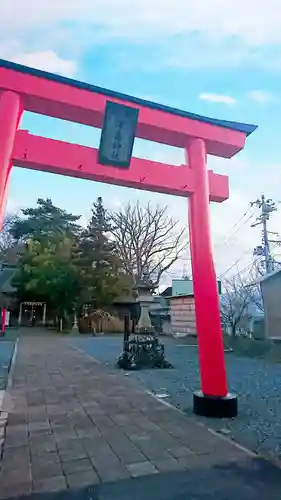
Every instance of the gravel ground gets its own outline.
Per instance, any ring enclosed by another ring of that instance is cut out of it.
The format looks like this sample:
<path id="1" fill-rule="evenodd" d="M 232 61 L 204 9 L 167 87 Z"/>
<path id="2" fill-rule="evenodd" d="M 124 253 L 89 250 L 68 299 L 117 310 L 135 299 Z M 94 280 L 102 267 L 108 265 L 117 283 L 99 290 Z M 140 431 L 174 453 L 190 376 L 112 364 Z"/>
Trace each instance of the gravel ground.
<path id="1" fill-rule="evenodd" d="M 266 456 L 281 458 L 281 365 L 267 364 L 264 360 L 237 357 L 227 352 L 226 357 L 229 386 L 230 390 L 239 396 L 239 416 L 235 419 L 226 419 L 218 420 L 201 418 L 206 424 L 254 451 Z M 197 355 L 197 347 L 180 346 L 180 340 L 166 339 L 165 346 L 167 359 L 173 364 L 174 369 L 166 370 L 144 370 L 133 372 L 129 372 L 129 376 L 136 378 L 145 388 L 155 393 L 165 392 L 170 396 L 164 400 L 189 413 L 194 418 L 198 418 L 192 414 L 192 392 L 200 387 L 200 382 Z M 114 366 L 116 359 L 122 348 L 122 338 L 104 337 L 100 338 L 75 339 L 71 341 L 79 348 L 110 366 Z"/>
<path id="2" fill-rule="evenodd" d="M 6 387 L 10 363 L 12 358 L 14 347 L 14 343 L 12 342 L 0 340 L 0 390 L 4 390 Z"/>

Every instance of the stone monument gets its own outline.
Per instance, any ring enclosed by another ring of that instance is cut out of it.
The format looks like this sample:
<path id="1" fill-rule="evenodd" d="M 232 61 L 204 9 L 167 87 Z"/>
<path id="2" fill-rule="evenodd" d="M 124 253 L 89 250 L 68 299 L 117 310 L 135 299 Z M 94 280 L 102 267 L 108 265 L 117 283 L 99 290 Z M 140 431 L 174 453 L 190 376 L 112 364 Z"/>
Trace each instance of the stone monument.
<path id="1" fill-rule="evenodd" d="M 117 366 L 126 370 L 139 369 L 147 367 L 154 368 L 169 368 L 173 366 L 165 359 L 164 345 L 159 339 L 151 322 L 149 313 L 149 309 L 153 301 L 153 297 L 152 292 L 154 288 L 149 277 L 148 273 L 144 273 L 142 278 L 135 288 L 136 292 L 136 306 L 140 311 L 139 318 L 134 332 L 125 331 L 124 336 L 123 351 L 117 361 Z"/>

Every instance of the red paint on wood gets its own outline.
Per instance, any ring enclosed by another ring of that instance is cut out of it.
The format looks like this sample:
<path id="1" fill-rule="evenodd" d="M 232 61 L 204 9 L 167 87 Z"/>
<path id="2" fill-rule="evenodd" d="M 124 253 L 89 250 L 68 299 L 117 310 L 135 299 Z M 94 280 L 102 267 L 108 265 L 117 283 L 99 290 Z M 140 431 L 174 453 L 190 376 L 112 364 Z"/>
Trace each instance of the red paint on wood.
<path id="1" fill-rule="evenodd" d="M 177 115 L 170 114 L 161 110 L 133 104 L 127 101 L 113 98 L 94 92 L 38 77 L 6 68 L 0 67 L 0 89 L 10 89 L 20 94 L 24 101 L 24 109 L 41 114 L 100 128 L 103 120 L 106 100 L 122 103 L 139 109 L 139 117 L 136 137 L 184 148 L 189 138 L 200 137 L 205 140 L 207 153 L 223 157 L 230 158 L 244 147 L 246 134 L 242 132 Z"/>
<path id="2" fill-rule="evenodd" d="M 122 169 L 115 167 L 105 166 L 98 163 L 98 150 L 92 148 L 32 135 L 20 129 L 17 133 L 14 149 L 12 156 L 13 164 L 16 166 L 87 179 L 95 181 L 181 196 L 188 196 L 194 192 L 194 173 L 187 165 L 175 166 L 132 157 L 130 169 Z M 228 185 L 228 177 L 214 173 L 210 170 L 209 174 L 210 190 L 210 199 L 217 202 L 221 202 L 227 199 L 229 194 Z"/>
<path id="3" fill-rule="evenodd" d="M 0 230 L 2 227 L 7 196 L 8 181 L 11 170 L 11 157 L 16 133 L 23 110 L 21 99 L 19 95 L 9 91 L 5 91 L 0 94 Z"/>
<path id="4" fill-rule="evenodd" d="M 221 202 L 228 198 L 228 178 L 207 170 L 206 161 L 207 153 L 229 158 L 244 147 L 246 132 L 208 123 L 141 103 L 133 103 L 119 97 L 109 97 L 95 89 L 83 89 L 65 82 L 32 75 L 26 71 L 2 66 L 0 70 L 0 223 L 3 215 L 10 171 L 11 161 L 17 166 L 130 187 L 189 197 L 189 225 L 196 315 L 202 388 L 204 394 L 214 396 L 226 396 L 227 387 L 219 309 L 218 292 L 211 245 L 210 228 L 209 201 Z M 173 166 L 145 160 L 133 158 L 129 170 L 100 165 L 97 160 L 97 150 L 77 145 L 30 135 L 27 131 L 17 131 L 22 109 L 95 127 L 101 127 L 107 99 L 139 108 L 139 118 L 136 137 L 187 149 L 190 165 Z M 4 317 L 4 309 L 2 315 L 2 330 Z"/>
<path id="5" fill-rule="evenodd" d="M 189 221 L 190 243 L 192 262 L 192 270 L 195 304 L 196 321 L 198 340 L 202 390 L 205 395 L 224 397 L 227 393 L 227 386 L 222 333 L 220 314 L 219 297 L 212 251 L 210 227 L 209 193 L 208 174 L 206 164 L 206 155 L 204 141 L 196 138 L 187 149 L 190 167 L 193 171 L 196 189 L 189 199 Z"/>

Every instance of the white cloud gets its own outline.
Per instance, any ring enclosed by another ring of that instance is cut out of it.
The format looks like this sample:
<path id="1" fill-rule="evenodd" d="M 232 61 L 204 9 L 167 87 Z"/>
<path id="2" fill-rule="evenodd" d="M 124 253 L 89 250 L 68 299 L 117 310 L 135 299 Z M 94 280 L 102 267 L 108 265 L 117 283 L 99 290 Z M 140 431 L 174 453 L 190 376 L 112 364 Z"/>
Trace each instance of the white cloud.
<path id="1" fill-rule="evenodd" d="M 42 26 L 42 23 L 56 23 L 76 20 L 98 26 L 103 25 L 114 35 L 140 36 L 165 34 L 174 35 L 185 32 L 203 32 L 216 39 L 228 36 L 236 36 L 253 45 L 259 45 L 263 43 L 279 43 L 281 39 L 280 26 L 281 15 L 279 7 L 279 0 L 269 0 L 265 3 L 252 0 L 204 0 L 196 3 L 192 0 L 163 0 L 160 9 L 158 1 L 154 0 L 96 0 L 92 3 L 92 0 L 68 0 L 67 4 L 53 0 L 41 0 L 39 4 L 36 0 L 26 0 L 22 3 L 17 0 L 11 0 L 4 5 L 2 0 L 1 15 L 2 23 L 10 30 L 9 22 L 13 20 L 13 30 L 32 27 L 36 25 Z"/>
<path id="2" fill-rule="evenodd" d="M 18 201 L 11 197 L 8 197 L 7 203 L 6 206 L 6 213 L 9 213 L 14 214 L 20 212 L 20 210 L 24 207 L 18 203 Z"/>
<path id="3" fill-rule="evenodd" d="M 74 61 L 69 60 L 61 58 L 53 51 L 49 50 L 40 52 L 28 53 L 12 57 L 13 61 L 21 64 L 39 69 L 53 73 L 56 73 L 71 77 L 75 74 L 76 70 L 76 65 Z"/>
<path id="4" fill-rule="evenodd" d="M 211 93 L 203 93 L 199 95 L 199 99 L 209 102 L 214 103 L 220 103 L 229 105 L 233 105 L 237 103 L 236 99 L 233 98 L 233 97 L 226 95 Z"/>
<path id="5" fill-rule="evenodd" d="M 50 50 L 48 51 L 37 52 L 24 54 L 20 56 L 15 57 L 16 62 L 29 66 L 51 72 L 63 74 L 70 76 L 73 76 L 76 71 L 76 65 L 74 61 L 69 60 L 61 58 L 53 51 Z"/>
<path id="6" fill-rule="evenodd" d="M 4 46 L 2 53 L 16 54 L 14 45 L 19 45 L 23 53 L 53 51 L 68 61 L 76 60 L 81 46 L 111 42 L 116 38 L 128 39 L 132 42 L 146 44 L 153 42 L 156 48 L 166 44 L 158 63 L 182 66 L 214 65 L 219 64 L 229 66 L 240 62 L 274 66 L 274 62 L 279 65 L 281 57 L 281 17 L 280 0 L 269 0 L 265 3 L 252 0 L 204 0 L 197 2 L 191 0 L 163 0 L 159 9 L 159 2 L 155 0 L 88 0 L 69 0 L 62 2 L 55 0 L 26 0 L 22 3 L 18 0 L 0 1 L 1 6 L 0 25 L 0 45 Z M 272 54 L 273 45 L 280 48 Z M 268 46 L 266 55 L 263 48 Z"/>
<path id="7" fill-rule="evenodd" d="M 254 101 L 262 103 L 266 103 L 272 100 L 273 96 L 268 92 L 261 90 L 254 90 L 250 92 L 249 91 L 248 96 L 249 98 Z"/>

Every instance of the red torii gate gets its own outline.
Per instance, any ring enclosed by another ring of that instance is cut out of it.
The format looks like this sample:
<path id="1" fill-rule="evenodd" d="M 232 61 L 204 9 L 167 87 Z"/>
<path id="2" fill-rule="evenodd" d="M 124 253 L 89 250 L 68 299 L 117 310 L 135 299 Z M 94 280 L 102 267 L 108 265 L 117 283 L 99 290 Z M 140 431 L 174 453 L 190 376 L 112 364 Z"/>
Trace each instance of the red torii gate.
<path id="1" fill-rule="evenodd" d="M 194 411 L 202 415 L 223 416 L 235 416 L 237 412 L 237 397 L 228 393 L 227 385 L 217 284 L 211 245 L 209 201 L 222 202 L 229 197 L 228 176 L 219 175 L 207 170 L 207 154 L 230 158 L 243 148 L 247 136 L 255 130 L 256 126 L 208 118 L 139 99 L 6 61 L 0 59 L 0 217 L 3 222 L 11 165 L 114 184 L 182 196 L 189 198 L 189 227 L 197 329 L 202 390 L 194 394 Z M 98 161 L 98 150 L 29 134 L 27 130 L 17 130 L 24 110 L 96 127 L 102 127 L 107 101 L 122 104 L 138 110 L 136 137 L 186 149 L 187 164 L 179 166 L 133 158 L 128 169 L 101 165 Z"/>

